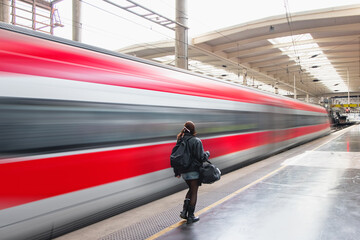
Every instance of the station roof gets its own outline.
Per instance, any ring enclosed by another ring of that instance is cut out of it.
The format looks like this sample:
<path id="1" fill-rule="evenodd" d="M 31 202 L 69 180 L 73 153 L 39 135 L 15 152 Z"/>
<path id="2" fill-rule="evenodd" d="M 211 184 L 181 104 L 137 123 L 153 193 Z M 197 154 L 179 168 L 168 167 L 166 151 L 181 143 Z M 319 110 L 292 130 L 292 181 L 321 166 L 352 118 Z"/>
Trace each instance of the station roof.
<path id="1" fill-rule="evenodd" d="M 277 87 L 282 95 L 293 94 L 294 90 L 294 80 L 298 95 L 308 94 L 316 97 L 348 92 L 348 87 L 351 93 L 360 92 L 360 5 L 347 6 L 295 13 L 271 17 L 229 27 L 194 37 L 189 45 L 189 70 L 237 83 L 243 84 L 245 74 L 248 85 L 266 90 Z M 166 64 L 174 65 L 174 41 L 164 41 L 155 43 L 134 45 L 117 51 L 139 57 L 154 60 Z"/>

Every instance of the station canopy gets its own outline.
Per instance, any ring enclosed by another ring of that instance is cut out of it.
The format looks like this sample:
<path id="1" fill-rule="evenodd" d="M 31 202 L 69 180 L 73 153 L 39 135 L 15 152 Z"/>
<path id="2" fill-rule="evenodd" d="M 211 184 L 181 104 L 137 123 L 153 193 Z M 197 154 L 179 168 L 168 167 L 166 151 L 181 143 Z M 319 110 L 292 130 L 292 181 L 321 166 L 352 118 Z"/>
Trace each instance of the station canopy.
<path id="1" fill-rule="evenodd" d="M 294 85 L 298 96 L 320 97 L 335 94 L 356 93 L 360 92 L 360 5 L 347 6 L 295 13 L 266 18 L 229 27 L 204 34 L 193 38 L 188 46 L 189 70 L 228 81 L 253 87 L 272 92 L 277 92 L 282 95 L 294 95 Z M 175 41 L 164 41 L 160 42 L 140 44 L 117 50 L 120 52 L 170 65 L 175 65 L 174 49 Z"/>

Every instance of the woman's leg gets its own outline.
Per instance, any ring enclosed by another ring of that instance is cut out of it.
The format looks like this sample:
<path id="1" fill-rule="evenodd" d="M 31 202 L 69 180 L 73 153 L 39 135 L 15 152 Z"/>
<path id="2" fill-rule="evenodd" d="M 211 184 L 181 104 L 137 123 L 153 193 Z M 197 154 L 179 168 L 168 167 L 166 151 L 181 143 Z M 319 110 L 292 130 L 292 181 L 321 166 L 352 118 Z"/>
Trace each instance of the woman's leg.
<path id="1" fill-rule="evenodd" d="M 189 188 L 187 193 L 185 199 L 190 199 L 191 197 L 191 185 L 189 184 L 189 180 L 186 180 L 188 181 L 184 181 L 187 183 L 188 187 Z"/>
<path id="2" fill-rule="evenodd" d="M 190 186 L 187 181 L 186 183 L 188 184 L 189 189 L 186 195 L 183 206 L 183 210 L 180 213 L 180 217 L 184 219 L 187 219 L 188 215 L 188 209 L 190 201 L 191 194 L 190 187 Z"/>
<path id="3" fill-rule="evenodd" d="M 187 222 L 188 224 L 199 221 L 199 217 L 195 217 L 194 215 L 195 207 L 197 200 L 197 195 L 199 183 L 199 180 L 197 179 L 195 180 L 186 180 L 187 183 L 189 187 L 190 197 L 190 202 L 188 208 L 188 213 Z"/>
<path id="4" fill-rule="evenodd" d="M 197 200 L 197 196 L 199 184 L 198 183 L 199 180 L 197 179 L 193 180 L 186 180 L 186 182 L 189 187 L 188 194 L 187 192 L 186 198 L 189 198 L 190 200 L 190 205 L 194 207 L 195 207 Z"/>

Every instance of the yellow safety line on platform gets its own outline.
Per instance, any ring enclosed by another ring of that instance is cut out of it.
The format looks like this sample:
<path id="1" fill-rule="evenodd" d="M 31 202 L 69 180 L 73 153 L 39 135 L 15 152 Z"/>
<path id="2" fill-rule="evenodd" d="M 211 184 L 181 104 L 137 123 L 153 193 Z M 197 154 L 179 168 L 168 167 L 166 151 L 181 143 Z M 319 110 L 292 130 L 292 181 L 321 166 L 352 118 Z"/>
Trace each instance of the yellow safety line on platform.
<path id="1" fill-rule="evenodd" d="M 234 192 L 214 203 L 205 208 L 204 208 L 194 214 L 196 215 L 200 215 L 207 211 L 224 202 L 230 199 L 243 191 L 260 182 L 272 175 L 276 173 L 286 167 L 287 166 L 282 166 L 257 180 Z M 168 232 L 173 229 L 178 227 L 186 223 L 186 221 L 182 220 L 168 227 L 157 233 L 146 239 L 147 240 L 153 240 Z"/>
<path id="2" fill-rule="evenodd" d="M 245 186 L 214 203 L 202 209 L 195 213 L 195 215 L 200 215 L 213 208 L 230 199 L 234 197 L 243 191 L 262 181 L 278 172 L 288 166 L 289 165 L 284 165 L 251 183 Z M 153 240 L 178 227 L 186 223 L 186 220 L 182 220 L 178 222 L 147 238 L 146 240 Z M 332 138 L 319 146 L 318 146 L 311 150 L 312 151 L 313 151 L 323 146 L 333 140 L 344 134 L 344 133 L 348 131 L 344 131 L 337 136 L 333 138 Z M 350 129 L 345 129 L 348 130 Z"/>

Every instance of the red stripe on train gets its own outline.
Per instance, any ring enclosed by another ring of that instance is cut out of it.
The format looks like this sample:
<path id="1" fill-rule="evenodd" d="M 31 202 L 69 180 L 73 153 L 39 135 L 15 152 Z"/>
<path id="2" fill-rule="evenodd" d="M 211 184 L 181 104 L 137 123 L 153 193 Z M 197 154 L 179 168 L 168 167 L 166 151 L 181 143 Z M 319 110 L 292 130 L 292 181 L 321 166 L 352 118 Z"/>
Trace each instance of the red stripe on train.
<path id="1" fill-rule="evenodd" d="M 236 101 L 258 104 L 263 104 L 317 112 L 326 113 L 324 108 L 303 103 L 289 99 L 277 97 L 240 87 L 215 81 L 209 81 L 209 79 L 168 69 L 95 52 L 50 41 L 3 30 L 0 30 L 0 59 L 2 59 L 2 64 L 0 64 L 0 71 L 72 80 L 95 83 L 119 86 L 143 89 L 189 95 Z"/>
<path id="2" fill-rule="evenodd" d="M 0 210 L 18 205 L 80 190 L 133 177 L 169 168 L 169 156 L 174 143 L 156 145 L 91 153 L 86 153 L 67 156 L 61 156 L 35 160 L 7 163 L 1 164 L 0 173 L 1 191 L 0 206 Z M 320 124 L 322 125 L 311 126 L 273 132 L 269 131 L 229 136 L 203 140 L 203 145 L 206 150 L 210 150 L 212 158 L 267 144 L 279 142 L 323 130 L 329 128 L 329 124 Z"/>

